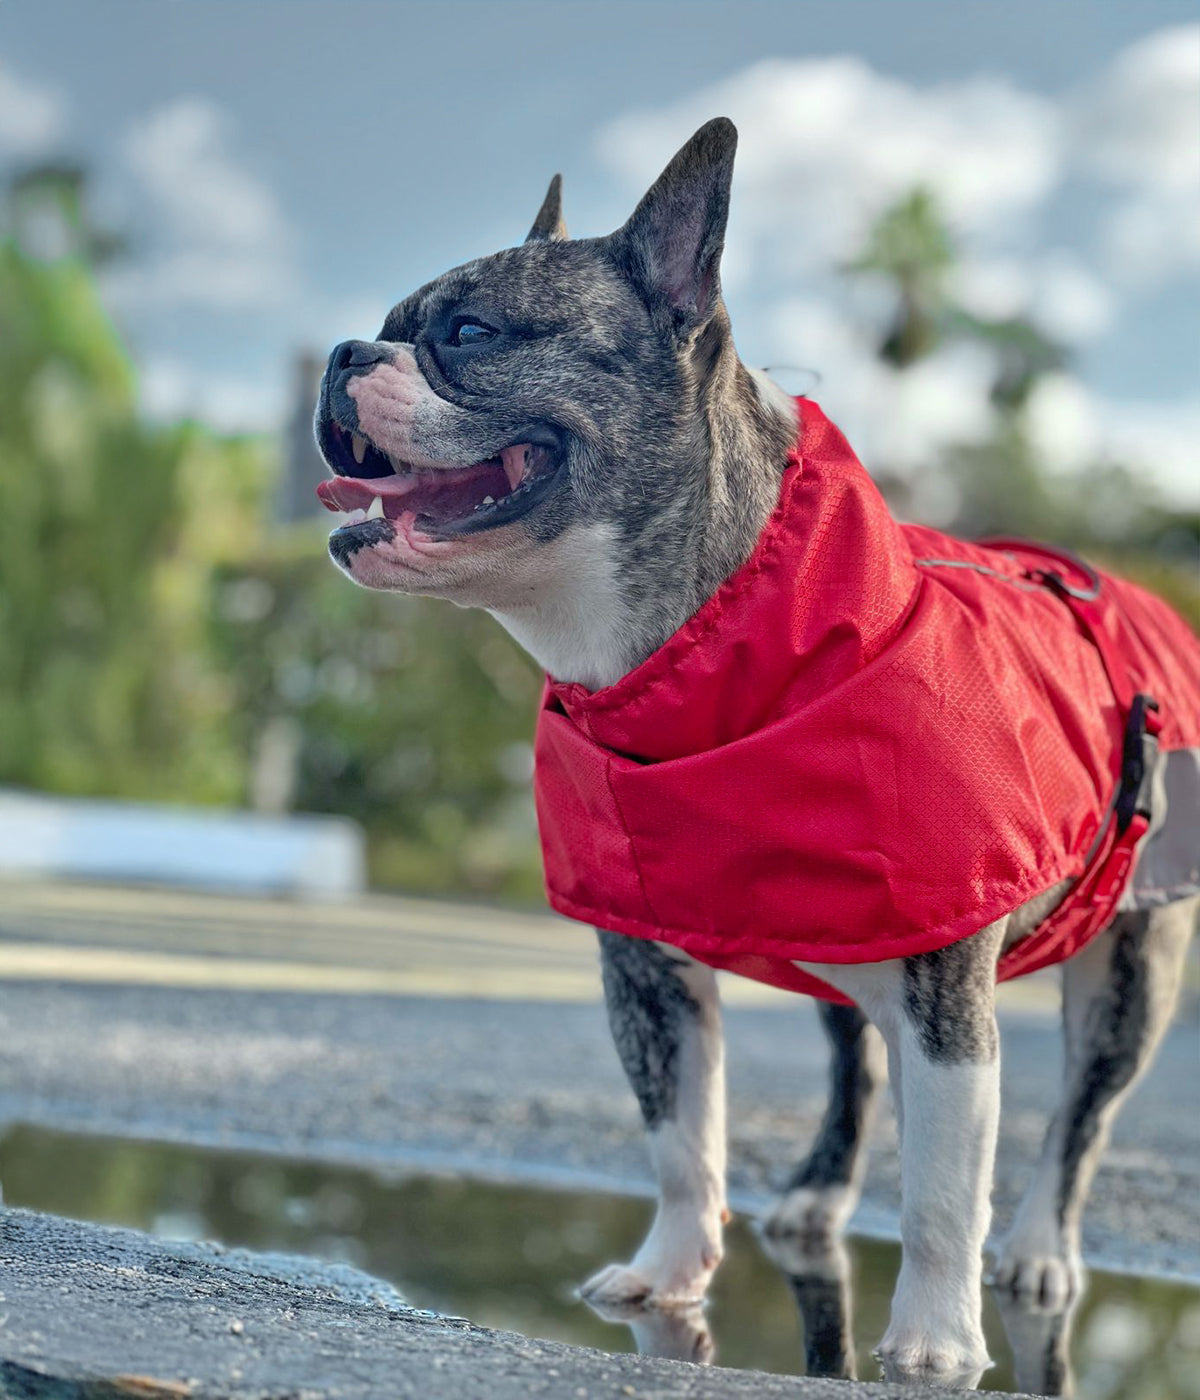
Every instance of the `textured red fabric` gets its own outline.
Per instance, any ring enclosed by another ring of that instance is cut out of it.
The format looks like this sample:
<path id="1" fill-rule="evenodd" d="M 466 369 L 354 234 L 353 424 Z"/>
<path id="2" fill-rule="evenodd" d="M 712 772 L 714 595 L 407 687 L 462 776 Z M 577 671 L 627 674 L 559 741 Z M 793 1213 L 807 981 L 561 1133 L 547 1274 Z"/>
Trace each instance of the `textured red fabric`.
<path id="1" fill-rule="evenodd" d="M 599 691 L 548 681 L 537 728 L 536 796 L 550 903 L 564 914 L 617 932 L 671 942 L 710 965 L 836 1000 L 833 989 L 792 967 L 792 960 L 853 964 L 918 953 L 964 938 L 1067 877 L 1080 876 L 1090 847 L 1115 840 L 1109 810 L 1119 776 L 1126 712 L 1134 690 L 1157 699 L 1163 748 L 1200 745 L 1200 643 L 1164 603 L 1128 583 L 1108 578 L 1089 618 L 1026 575 L 1032 567 L 1071 571 L 1033 546 L 987 548 L 896 522 L 841 434 L 812 402 L 800 401 L 800 435 L 782 482 L 781 499 L 749 561 L 663 646 L 620 682 Z M 1081 897 L 1000 963 L 1001 978 L 1070 955 L 1102 924 L 1096 903 L 1118 897 L 1126 874 L 1110 861 L 1102 892 Z M 1088 631 L 1098 629 L 1117 677 L 1117 694 Z"/>

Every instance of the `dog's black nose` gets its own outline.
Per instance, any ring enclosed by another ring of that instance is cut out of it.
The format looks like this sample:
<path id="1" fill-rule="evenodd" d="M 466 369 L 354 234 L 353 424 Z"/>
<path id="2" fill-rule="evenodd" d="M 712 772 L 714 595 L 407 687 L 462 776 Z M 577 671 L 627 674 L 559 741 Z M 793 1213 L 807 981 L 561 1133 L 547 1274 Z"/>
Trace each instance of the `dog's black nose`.
<path id="1" fill-rule="evenodd" d="M 350 368 L 366 368 L 372 365 L 386 361 L 389 357 L 391 347 L 375 342 L 367 342 L 359 340 L 347 340 L 337 345 L 332 352 L 329 361 L 329 373 L 334 374 Z"/>

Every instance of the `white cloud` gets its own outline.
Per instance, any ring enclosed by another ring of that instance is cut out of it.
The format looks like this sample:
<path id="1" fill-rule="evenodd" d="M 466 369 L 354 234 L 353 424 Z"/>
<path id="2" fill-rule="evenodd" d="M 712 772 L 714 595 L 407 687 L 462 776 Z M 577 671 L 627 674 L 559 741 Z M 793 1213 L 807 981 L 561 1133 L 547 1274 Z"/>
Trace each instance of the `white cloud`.
<path id="1" fill-rule="evenodd" d="M 1055 249 L 1021 258 L 1014 256 L 966 256 L 953 270 L 949 283 L 950 293 L 959 304 L 984 319 L 1029 318 L 1053 338 L 1070 346 L 1093 340 L 1111 328 L 1116 308 L 1111 291 L 1077 254 L 1065 249 Z"/>
<path id="2" fill-rule="evenodd" d="M 1112 202 L 1102 221 L 1098 246 L 1108 274 L 1131 291 L 1147 292 L 1200 267 L 1200 23 L 1161 30 L 1125 50 L 1107 70 L 1078 94 L 1071 108 L 1073 142 L 1079 166 L 1110 188 Z"/>
<path id="3" fill-rule="evenodd" d="M 179 237 L 202 236 L 227 246 L 257 249 L 281 232 L 281 220 L 272 195 L 233 159 L 226 148 L 227 124 L 221 112 L 207 101 L 184 98 L 159 111 L 128 134 L 125 145 L 126 160 L 144 184 Z"/>
<path id="4" fill-rule="evenodd" d="M 1060 163 L 1059 119 L 1051 103 L 1000 79 L 980 78 L 924 89 L 878 73 L 858 57 L 761 62 L 662 111 L 634 113 L 615 121 L 600 135 L 600 156 L 636 188 L 647 186 L 669 155 L 701 122 L 718 113 L 730 115 L 740 129 L 734 217 L 737 236 L 753 245 L 740 253 L 743 267 L 754 267 L 765 252 L 784 274 L 827 268 L 853 250 L 880 209 L 919 183 L 935 187 L 954 228 L 969 232 L 991 232 L 1039 203 L 1058 178 Z"/>
<path id="5" fill-rule="evenodd" d="M 1032 293 L 1025 312 L 1052 337 L 1069 345 L 1093 340 L 1111 328 L 1116 312 L 1114 298 L 1105 283 L 1074 254 L 1065 250 L 1055 250 L 1034 259 Z"/>
<path id="6" fill-rule="evenodd" d="M 1119 462 L 1144 475 L 1149 483 L 1174 505 L 1195 507 L 1200 491 L 1200 404 L 1184 402 L 1159 402 L 1099 396 L 1068 374 L 1047 375 L 1037 386 L 1029 404 L 1029 425 L 1034 444 L 1050 468 L 1069 473 L 1104 460 Z"/>
<path id="7" fill-rule="evenodd" d="M 1096 410 L 1101 421 L 1104 446 L 1113 459 L 1143 471 L 1168 499 L 1177 505 L 1195 508 L 1200 499 L 1200 403 L 1160 403 L 1138 400 L 1101 399 Z"/>
<path id="8" fill-rule="evenodd" d="M 109 279 L 110 292 L 123 304 L 164 308 L 187 305 L 246 310 L 279 307 L 293 293 L 296 281 L 292 235 L 272 191 L 231 153 L 227 119 L 219 109 L 202 99 L 180 99 L 152 114 L 128 133 L 123 150 L 125 161 L 157 220 L 156 231 L 161 247 L 157 255 L 114 270 Z"/>
<path id="9" fill-rule="evenodd" d="M 1189 24 L 1157 31 L 1123 51 L 1104 73 L 1085 87 L 1071 105 L 1073 144 L 1083 164 L 1114 184 L 1195 194 L 1200 186 L 1200 24 Z"/>
<path id="10" fill-rule="evenodd" d="M 33 158 L 48 153 L 62 137 L 66 127 L 66 107 L 61 97 L 47 88 L 20 77 L 0 64 L 0 155 Z"/>
<path id="11" fill-rule="evenodd" d="M 1200 196 L 1165 192 L 1159 196 L 1140 194 L 1121 201 L 1105 219 L 1101 232 L 1100 245 L 1105 267 L 1113 281 L 1129 294 L 1148 293 L 1200 268 Z"/>
<path id="12" fill-rule="evenodd" d="M 962 255 L 949 290 L 968 308 L 987 318 L 1027 317 L 1069 347 L 1120 333 L 1122 317 L 1136 298 L 1200 265 L 1200 25 L 1163 30 L 1125 50 L 1087 86 L 1051 99 L 996 77 L 921 87 L 881 73 L 856 57 L 768 62 L 752 66 L 661 110 L 624 115 L 599 134 L 599 153 L 636 196 L 695 127 L 716 114 L 728 114 L 739 127 L 740 141 L 724 281 L 734 305 L 738 338 L 760 361 L 811 366 L 820 377 L 814 393 L 843 425 L 868 464 L 903 470 L 929 463 L 947 443 L 980 441 L 992 428 L 991 366 L 976 350 L 948 348 L 900 375 L 879 361 L 875 346 L 888 309 L 848 290 L 837 272 L 882 209 L 918 184 L 934 189 Z M 1200 501 L 1200 407 L 1193 402 L 1162 405 L 1107 402 L 1077 378 L 1063 373 L 1046 378 L 1030 407 L 1033 431 L 1049 467 L 1069 472 L 1106 457 L 1137 464 L 1176 501 Z M 1074 199 L 1082 187 L 1099 211 L 1078 246 L 1047 245 L 1045 222 L 1055 200 Z"/>
<path id="13" fill-rule="evenodd" d="M 1077 378 L 1065 373 L 1055 373 L 1043 377 L 1035 387 L 1028 403 L 1027 424 L 1035 450 L 1042 460 L 1063 471 L 1077 471 L 1094 463 L 1103 446 L 1102 426 L 1097 402 Z"/>

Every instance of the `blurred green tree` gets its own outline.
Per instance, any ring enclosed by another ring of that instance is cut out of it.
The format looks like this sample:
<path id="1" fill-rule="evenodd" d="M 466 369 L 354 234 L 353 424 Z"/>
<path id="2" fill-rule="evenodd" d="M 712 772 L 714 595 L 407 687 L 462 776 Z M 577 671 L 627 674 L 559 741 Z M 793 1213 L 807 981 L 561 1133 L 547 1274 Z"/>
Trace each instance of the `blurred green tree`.
<path id="1" fill-rule="evenodd" d="M 868 232 L 862 251 L 843 266 L 848 274 L 876 274 L 895 291 L 895 309 L 877 349 L 881 359 L 899 369 L 905 369 L 931 353 L 942 340 L 946 300 L 943 282 L 954 261 L 951 241 L 931 191 L 920 186 L 884 210 Z"/>
<path id="2" fill-rule="evenodd" d="M 98 246 L 111 253 L 113 241 L 91 237 L 84 219 L 82 177 L 46 171 L 16 183 L 6 210 L 6 235 L 0 243 L 0 484 L 7 506 L 0 516 L 0 780 L 56 791 L 225 800 L 239 795 L 237 756 L 221 728 L 227 705 L 223 687 L 204 662 L 202 630 L 192 605 L 209 564 L 206 544 L 187 521 L 198 480 L 217 481 L 218 512 L 245 515 L 264 467 L 261 449 L 245 443 L 220 443 L 197 427 L 149 428 L 138 417 L 133 366 L 99 302 L 88 258 Z M 64 236 L 51 232 L 56 199 Z"/>
<path id="3" fill-rule="evenodd" d="M 233 688 L 233 732 L 248 762 L 248 793 L 258 804 L 353 815 L 369 830 L 372 877 L 379 883 L 412 889 L 493 892 L 535 896 L 542 886 L 531 795 L 532 732 L 541 678 L 535 665 L 487 615 L 438 601 L 369 592 L 352 586 L 328 561 L 320 526 L 279 531 L 268 545 L 214 572 L 209 616 L 215 660 Z"/>
<path id="4" fill-rule="evenodd" d="M 1035 451 L 1028 416 L 1029 402 L 1040 379 L 1070 368 L 1070 351 L 1027 317 L 986 318 L 956 303 L 949 290 L 958 256 L 952 234 L 931 190 L 917 187 L 885 209 L 868 232 L 861 251 L 842 266 L 847 276 L 870 276 L 884 283 L 891 311 L 877 342 L 879 358 L 903 374 L 950 342 L 966 342 L 984 350 L 994 367 L 990 395 L 994 413 L 994 431 L 982 442 L 956 444 L 923 471 L 924 484 L 941 483 L 955 504 L 946 527 L 965 536 L 1012 535 L 1054 540 L 1084 552 L 1162 594 L 1200 628 L 1200 512 L 1170 510 L 1135 465 L 1100 458 L 1076 476 L 1050 473 Z M 913 483 L 883 465 L 880 483 L 902 508 Z"/>
<path id="5" fill-rule="evenodd" d="M 367 827 L 372 873 L 379 882 L 421 889 L 535 894 L 541 884 L 528 777 L 539 676 L 533 664 L 489 618 L 437 602 L 372 594 L 353 588 L 329 564 L 319 521 L 273 530 L 269 520 L 275 444 L 263 439 L 218 436 L 194 422 L 157 428 L 138 414 L 135 370 L 96 293 L 96 266 L 122 254 L 122 240 L 90 225 L 84 174 L 71 166 L 45 165 L 18 178 L 9 190 L 0 239 L 0 484 L 9 508 L 0 514 L 0 781 L 56 792 L 348 813 Z"/>

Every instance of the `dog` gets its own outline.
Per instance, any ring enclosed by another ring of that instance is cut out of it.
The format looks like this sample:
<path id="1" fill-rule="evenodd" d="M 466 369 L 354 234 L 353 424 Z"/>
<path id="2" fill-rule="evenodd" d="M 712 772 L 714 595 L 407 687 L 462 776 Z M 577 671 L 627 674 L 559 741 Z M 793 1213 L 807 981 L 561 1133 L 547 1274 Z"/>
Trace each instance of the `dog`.
<path id="1" fill-rule="evenodd" d="M 888 1377 L 973 1383 L 989 1363 L 981 1327 L 981 1287 L 999 1106 L 996 976 L 1063 958 L 1066 1082 L 1034 1181 L 993 1263 L 995 1286 L 1054 1308 L 1080 1289 L 1080 1210 L 1112 1121 L 1167 1027 L 1200 901 L 1200 663 L 1194 637 L 1155 600 L 1060 556 L 1017 544 L 983 549 L 894 524 L 836 428 L 737 357 L 719 282 L 737 131 L 717 118 L 681 148 L 620 231 L 603 238 L 569 239 L 556 175 L 524 243 L 449 271 L 395 305 L 375 340 L 343 342 L 330 355 L 315 416 L 316 440 L 333 474 L 317 491 L 326 507 L 350 513 L 329 537 L 331 558 L 357 584 L 486 608 L 550 676 L 538 729 L 538 801 L 552 902 L 598 926 L 605 1001 L 619 1057 L 639 1103 L 660 1191 L 656 1218 L 634 1258 L 603 1270 L 581 1290 L 595 1304 L 668 1308 L 702 1297 L 721 1256 L 726 1207 L 723 1061 L 716 966 L 818 993 L 831 1054 L 831 1103 L 817 1138 L 763 1226 L 767 1241 L 835 1240 L 856 1208 L 866 1137 L 884 1077 L 890 1074 L 901 1136 L 903 1262 L 879 1356 Z M 942 791 L 962 807 L 977 759 L 958 757 L 941 721 L 955 706 L 968 741 L 1006 772 L 1002 805 L 931 826 Z M 996 647 L 1025 676 L 1020 726 L 995 709 Z M 942 670 L 924 681 L 887 659 L 920 638 Z M 1135 898 L 1128 875 L 1154 845 L 1153 891 Z M 793 828 L 815 843 L 834 826 L 842 835 L 803 860 L 790 845 Z M 990 632 L 975 624 L 1000 601 L 1024 612 Z M 772 708 L 803 673 L 800 719 Z M 949 610 L 923 630 L 912 619 L 933 606 Z M 745 754 L 754 752 L 753 789 L 743 790 Z M 1041 822 L 1023 855 L 1017 834 Z"/>

